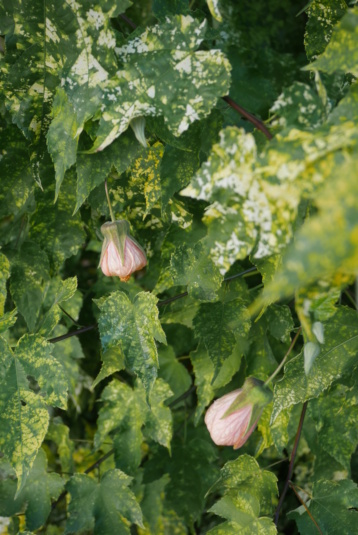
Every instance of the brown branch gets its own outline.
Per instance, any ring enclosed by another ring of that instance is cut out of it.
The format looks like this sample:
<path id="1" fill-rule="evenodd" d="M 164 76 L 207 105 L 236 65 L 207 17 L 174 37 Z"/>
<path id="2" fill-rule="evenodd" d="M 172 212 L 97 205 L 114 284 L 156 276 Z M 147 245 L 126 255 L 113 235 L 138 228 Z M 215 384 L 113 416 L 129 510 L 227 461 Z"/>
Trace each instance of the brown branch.
<path id="1" fill-rule="evenodd" d="M 295 459 L 304 421 L 306 411 L 308 402 L 306 401 L 303 405 L 300 419 L 297 431 L 293 448 L 290 461 L 288 473 L 286 479 L 285 485 L 283 490 L 277 507 L 275 512 L 274 521 L 275 525 L 277 526 L 281 508 L 283 504 L 289 485 L 293 471 Z"/>
<path id="2" fill-rule="evenodd" d="M 262 121 L 246 110 L 238 104 L 229 96 L 222 97 L 224 101 L 225 101 L 236 111 L 243 117 L 249 121 L 259 130 L 265 135 L 267 139 L 271 140 L 273 137 L 269 130 L 267 128 Z"/>
<path id="3" fill-rule="evenodd" d="M 314 518 L 312 514 L 309 510 L 306 504 L 302 499 L 296 490 L 295 485 L 290 481 L 289 480 L 289 485 L 294 492 L 298 500 L 304 508 L 312 521 L 315 525 L 318 531 L 321 535 L 323 535 L 323 533 L 320 528 L 318 524 Z"/>

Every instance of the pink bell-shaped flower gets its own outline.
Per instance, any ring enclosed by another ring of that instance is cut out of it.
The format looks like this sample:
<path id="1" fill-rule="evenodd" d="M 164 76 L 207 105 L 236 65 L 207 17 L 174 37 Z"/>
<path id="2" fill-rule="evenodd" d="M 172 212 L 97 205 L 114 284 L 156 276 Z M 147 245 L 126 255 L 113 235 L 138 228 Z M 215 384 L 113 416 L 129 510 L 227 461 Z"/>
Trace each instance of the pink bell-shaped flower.
<path id="1" fill-rule="evenodd" d="M 146 254 L 140 245 L 129 234 L 129 223 L 123 219 L 118 221 L 108 222 L 101 226 L 101 231 L 104 236 L 101 257 L 99 265 L 106 276 L 118 276 L 123 281 L 128 281 L 132 273 L 141 269 L 147 264 Z"/>
<path id="2" fill-rule="evenodd" d="M 206 413 L 205 418 L 205 422 L 212 439 L 215 444 L 220 445 L 233 446 L 235 450 L 243 446 L 256 427 L 261 416 L 263 409 L 272 400 L 272 394 L 262 381 L 252 378 L 247 378 L 242 388 L 229 393 L 218 399 L 212 404 Z"/>

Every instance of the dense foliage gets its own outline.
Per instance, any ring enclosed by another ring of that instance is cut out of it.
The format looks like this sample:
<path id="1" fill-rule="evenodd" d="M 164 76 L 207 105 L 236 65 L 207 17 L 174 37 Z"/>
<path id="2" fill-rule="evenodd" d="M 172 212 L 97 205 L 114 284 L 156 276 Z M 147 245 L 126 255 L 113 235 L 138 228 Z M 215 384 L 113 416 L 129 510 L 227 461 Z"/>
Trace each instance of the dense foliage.
<path id="1" fill-rule="evenodd" d="M 358 271 L 358 7 L 355 0 L 286 0 L 137 0 L 3 0 L 0 6 L 0 512 L 0 532 L 11 534 L 179 535 L 192 534 L 304 534 L 350 535 L 358 533 L 358 327 L 356 278 Z M 239 450 L 213 444 L 204 422 L 204 413 L 213 400 L 242 386 L 248 377 L 268 381 L 274 398 L 264 409 L 256 429 Z M 149 262 L 125 283 L 98 270 L 102 245 L 101 226 L 111 219 L 105 184 L 116 220 L 128 220 L 133 238 L 144 248 Z"/>

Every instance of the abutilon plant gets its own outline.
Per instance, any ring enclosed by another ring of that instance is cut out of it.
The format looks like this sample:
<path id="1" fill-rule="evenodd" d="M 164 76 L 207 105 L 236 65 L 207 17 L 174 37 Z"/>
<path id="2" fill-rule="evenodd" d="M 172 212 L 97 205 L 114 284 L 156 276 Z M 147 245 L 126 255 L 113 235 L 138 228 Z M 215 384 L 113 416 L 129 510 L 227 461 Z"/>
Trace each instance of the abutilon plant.
<path id="1" fill-rule="evenodd" d="M 184 535 L 252 534 L 269 535 L 355 535 L 358 524 L 357 290 L 358 262 L 358 8 L 354 0 L 179 0 L 69 0 L 4 0 L 0 5 L 0 532 L 5 534 Z"/>

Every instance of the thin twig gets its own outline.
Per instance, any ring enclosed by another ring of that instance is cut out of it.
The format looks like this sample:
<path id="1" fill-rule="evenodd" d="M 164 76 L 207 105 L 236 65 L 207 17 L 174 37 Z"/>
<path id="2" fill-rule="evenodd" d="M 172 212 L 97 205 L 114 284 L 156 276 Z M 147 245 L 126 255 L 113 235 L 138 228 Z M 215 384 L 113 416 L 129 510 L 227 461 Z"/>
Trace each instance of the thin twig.
<path id="1" fill-rule="evenodd" d="M 66 311 L 61 305 L 58 305 L 62 312 L 76 325 L 80 327 L 82 326 Z"/>
<path id="2" fill-rule="evenodd" d="M 181 298 L 188 296 L 188 292 L 186 291 L 182 293 L 169 298 L 158 302 L 157 305 L 158 306 L 163 306 L 175 301 Z"/>
<path id="3" fill-rule="evenodd" d="M 262 121 L 261 121 L 256 117 L 234 101 L 231 97 L 227 96 L 223 97 L 224 102 L 225 101 L 236 111 L 243 117 L 249 121 L 266 136 L 267 139 L 271 140 L 273 137 L 269 130 L 267 128 Z"/>
<path id="4" fill-rule="evenodd" d="M 289 485 L 293 471 L 296 454 L 299 443 L 306 411 L 308 402 L 306 401 L 303 405 L 302 409 L 299 423 L 297 431 L 293 448 L 290 461 L 288 473 L 286 479 L 285 485 L 283 490 L 277 507 L 275 512 L 274 521 L 275 525 L 277 526 L 281 508 L 283 504 Z"/>
<path id="5" fill-rule="evenodd" d="M 290 481 L 289 480 L 289 485 L 290 487 L 294 492 L 298 500 L 302 505 L 306 511 L 308 515 L 312 521 L 315 525 L 318 531 L 321 535 L 323 535 L 323 533 L 318 524 L 314 518 L 312 514 L 309 510 L 306 504 L 300 496 L 296 490 L 295 485 Z"/>
<path id="6" fill-rule="evenodd" d="M 177 398 L 168 404 L 168 407 L 172 408 L 173 407 L 180 402 L 184 400 L 188 397 L 196 390 L 196 386 L 195 385 L 191 385 L 191 387 L 185 392 Z"/>
<path id="7" fill-rule="evenodd" d="M 134 29 L 138 28 L 137 27 L 137 25 L 133 22 L 135 21 L 133 21 L 125 15 L 124 14 L 120 14 L 120 17 L 130 26 Z"/>
<path id="8" fill-rule="evenodd" d="M 115 450 L 113 449 L 111 449 L 104 455 L 98 459 L 98 460 L 85 470 L 84 474 L 88 474 L 98 467 L 107 459 L 112 455 L 113 455 Z"/>
<path id="9" fill-rule="evenodd" d="M 93 325 L 87 326 L 65 334 L 54 338 L 48 339 L 47 341 L 51 343 L 56 343 L 66 339 L 83 333 L 94 329 L 97 328 L 97 323 Z"/>

